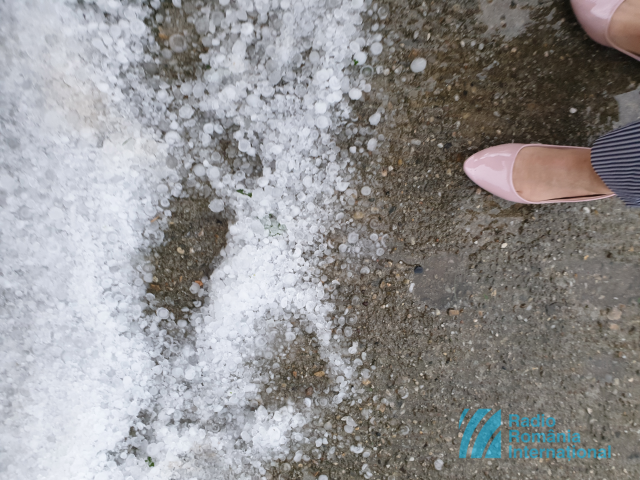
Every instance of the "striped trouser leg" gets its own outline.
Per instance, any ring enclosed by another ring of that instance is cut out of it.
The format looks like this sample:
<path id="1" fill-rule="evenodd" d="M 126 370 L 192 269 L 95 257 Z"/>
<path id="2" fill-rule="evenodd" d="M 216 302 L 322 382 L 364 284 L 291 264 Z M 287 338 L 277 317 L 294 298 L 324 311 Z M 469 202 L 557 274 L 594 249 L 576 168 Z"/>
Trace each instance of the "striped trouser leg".
<path id="1" fill-rule="evenodd" d="M 592 147 L 591 156 L 591 162 L 595 171 L 607 186 L 612 191 L 629 206 L 640 207 L 640 120 L 606 134 L 598 139 Z"/>

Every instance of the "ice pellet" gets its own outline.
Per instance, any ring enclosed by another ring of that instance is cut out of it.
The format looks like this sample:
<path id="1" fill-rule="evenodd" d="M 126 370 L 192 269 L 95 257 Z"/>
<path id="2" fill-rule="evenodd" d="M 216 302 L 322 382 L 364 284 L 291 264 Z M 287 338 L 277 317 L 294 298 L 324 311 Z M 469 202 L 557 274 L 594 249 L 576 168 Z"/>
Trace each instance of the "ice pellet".
<path id="1" fill-rule="evenodd" d="M 224 210 L 224 202 L 220 199 L 216 199 L 212 201 L 211 201 L 209 205 L 210 210 L 215 213 L 220 212 Z"/>
<path id="2" fill-rule="evenodd" d="M 316 120 L 316 124 L 318 128 L 323 129 L 323 130 L 328 128 L 330 124 L 330 121 L 328 117 L 324 115 L 319 115 Z"/>
<path id="3" fill-rule="evenodd" d="M 420 57 L 413 60 L 410 66 L 411 71 L 415 73 L 419 73 L 425 70 L 427 63 L 426 59 Z"/>
<path id="4" fill-rule="evenodd" d="M 243 153 L 248 152 L 251 147 L 251 145 L 249 141 L 245 139 L 243 139 L 238 142 L 238 150 Z"/>
<path id="5" fill-rule="evenodd" d="M 185 37 L 181 34 L 173 34 L 169 39 L 169 45 L 172 51 L 176 53 L 183 53 L 187 48 L 187 42 Z"/>
<path id="6" fill-rule="evenodd" d="M 349 92 L 349 95 L 350 99 L 355 100 L 359 100 L 362 96 L 362 92 L 360 89 L 356 88 L 352 88 Z"/>
<path id="7" fill-rule="evenodd" d="M 194 110 L 191 106 L 187 104 L 180 108 L 179 112 L 179 116 L 184 119 L 190 119 L 193 115 L 194 114 Z"/>
<path id="8" fill-rule="evenodd" d="M 314 107 L 314 109 L 316 114 L 322 114 L 326 113 L 328 107 L 326 102 L 322 101 L 317 101 Z"/>
<path id="9" fill-rule="evenodd" d="M 194 166 L 193 171 L 195 175 L 199 177 L 203 177 L 204 176 L 206 172 L 205 168 L 202 164 L 198 164 Z"/>

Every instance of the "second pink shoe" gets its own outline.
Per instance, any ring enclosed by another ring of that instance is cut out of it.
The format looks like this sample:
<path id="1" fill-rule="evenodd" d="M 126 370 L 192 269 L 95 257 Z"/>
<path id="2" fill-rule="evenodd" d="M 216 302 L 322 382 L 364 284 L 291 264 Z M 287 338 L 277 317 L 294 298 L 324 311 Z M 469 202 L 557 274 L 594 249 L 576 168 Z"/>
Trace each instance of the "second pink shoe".
<path id="1" fill-rule="evenodd" d="M 576 197 L 532 202 L 523 198 L 517 193 L 513 183 L 513 169 L 518 153 L 524 148 L 530 146 L 556 148 L 566 148 L 585 149 L 581 147 L 574 147 L 532 144 L 505 144 L 485 149 L 476 153 L 467 159 L 464 164 L 464 170 L 467 176 L 479 186 L 492 194 L 514 203 L 531 204 L 540 204 L 590 201 L 612 197 L 614 194 L 599 195 L 584 197 Z"/>
<path id="2" fill-rule="evenodd" d="M 579 22 L 588 35 L 595 41 L 603 45 L 614 48 L 623 53 L 639 61 L 640 57 L 614 44 L 609 35 L 609 28 L 612 17 L 624 0 L 571 0 L 571 4 L 575 14 Z"/>

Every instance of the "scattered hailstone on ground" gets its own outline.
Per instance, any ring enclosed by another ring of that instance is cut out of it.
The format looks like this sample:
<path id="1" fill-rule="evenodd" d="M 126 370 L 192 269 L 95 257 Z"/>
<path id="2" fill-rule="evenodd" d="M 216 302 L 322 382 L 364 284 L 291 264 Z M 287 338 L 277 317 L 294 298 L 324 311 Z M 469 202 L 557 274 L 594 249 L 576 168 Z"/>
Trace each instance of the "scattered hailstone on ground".
<path id="1" fill-rule="evenodd" d="M 317 117 L 316 122 L 316 126 L 322 130 L 323 130 L 327 129 L 330 125 L 330 121 L 328 117 L 324 115 L 321 115 Z"/>
<path id="2" fill-rule="evenodd" d="M 357 63 L 362 64 L 363 64 L 366 62 L 367 58 L 367 54 L 364 52 L 361 51 L 354 54 L 354 59 Z"/>
<path id="3" fill-rule="evenodd" d="M 201 164 L 196 164 L 193 169 L 194 174 L 199 177 L 203 177 L 205 175 L 206 171 L 203 165 Z"/>
<path id="4" fill-rule="evenodd" d="M 179 110 L 179 116 L 184 119 L 189 119 L 193 116 L 194 112 L 194 110 L 189 104 L 182 106 Z"/>
<path id="5" fill-rule="evenodd" d="M 426 59 L 420 57 L 413 60 L 410 66 L 411 71 L 415 73 L 419 73 L 425 70 L 427 63 Z"/>
<path id="6" fill-rule="evenodd" d="M 370 51 L 371 54 L 376 56 L 380 54 L 382 52 L 383 48 L 382 44 L 379 42 L 374 42 L 370 47 L 369 51 Z"/>
<path id="7" fill-rule="evenodd" d="M 181 34 L 173 34 L 169 39 L 169 45 L 172 51 L 176 53 L 180 53 L 185 52 L 188 46 L 186 38 Z"/>
<path id="8" fill-rule="evenodd" d="M 217 199 L 214 200 L 209 203 L 209 208 L 212 212 L 217 213 L 222 212 L 224 209 L 224 204 L 223 200 Z"/>
<path id="9" fill-rule="evenodd" d="M 326 102 L 322 101 L 319 101 L 315 103 L 314 107 L 315 113 L 320 115 L 326 113 L 328 106 Z"/>

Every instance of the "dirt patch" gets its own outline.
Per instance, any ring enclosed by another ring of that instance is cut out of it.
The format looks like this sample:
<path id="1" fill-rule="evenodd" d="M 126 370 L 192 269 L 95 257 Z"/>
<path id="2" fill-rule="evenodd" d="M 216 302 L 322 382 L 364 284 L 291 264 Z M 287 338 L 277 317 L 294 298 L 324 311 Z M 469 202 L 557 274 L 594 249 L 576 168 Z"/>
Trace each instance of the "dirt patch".
<path id="1" fill-rule="evenodd" d="M 152 303 L 154 308 L 165 307 L 178 318 L 188 319 L 188 311 L 201 304 L 206 298 L 202 289 L 195 294 L 194 283 L 201 287 L 207 282 L 221 249 L 225 246 L 228 227 L 227 221 L 222 215 L 213 213 L 208 207 L 209 200 L 198 196 L 194 198 L 180 198 L 175 200 L 169 208 L 172 212 L 162 245 L 152 251 L 152 263 L 155 268 L 153 282 L 149 284 L 148 292 L 153 295 Z"/>

